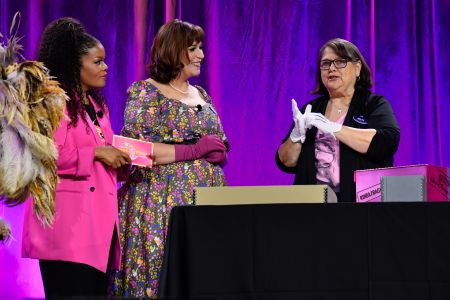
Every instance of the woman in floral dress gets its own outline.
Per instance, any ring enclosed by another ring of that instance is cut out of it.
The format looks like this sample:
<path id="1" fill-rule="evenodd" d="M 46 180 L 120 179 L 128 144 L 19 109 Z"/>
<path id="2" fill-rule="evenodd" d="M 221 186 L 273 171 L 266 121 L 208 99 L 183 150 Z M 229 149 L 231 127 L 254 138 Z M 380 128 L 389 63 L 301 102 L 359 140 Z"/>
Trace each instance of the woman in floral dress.
<path id="1" fill-rule="evenodd" d="M 151 50 L 150 79 L 133 83 L 130 88 L 125 113 L 125 123 L 121 134 L 128 137 L 154 142 L 154 166 L 150 169 L 135 167 L 128 181 L 119 190 L 119 214 L 121 226 L 121 239 L 123 251 L 121 271 L 115 274 L 111 292 L 116 296 L 147 297 L 156 298 L 163 257 L 164 245 L 170 211 L 175 206 L 193 204 L 193 189 L 198 186 L 221 186 L 226 184 L 221 164 L 225 161 L 228 144 L 218 116 L 209 96 L 202 87 L 189 85 L 188 78 L 199 75 L 201 62 L 204 57 L 202 49 L 203 31 L 200 27 L 179 20 L 175 20 L 163 25 L 156 36 Z"/>

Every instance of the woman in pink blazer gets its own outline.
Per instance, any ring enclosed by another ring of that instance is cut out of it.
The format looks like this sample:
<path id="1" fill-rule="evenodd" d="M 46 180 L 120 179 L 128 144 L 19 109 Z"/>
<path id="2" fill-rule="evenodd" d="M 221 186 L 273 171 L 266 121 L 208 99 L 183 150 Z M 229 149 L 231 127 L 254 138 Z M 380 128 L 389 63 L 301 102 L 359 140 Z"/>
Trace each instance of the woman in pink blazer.
<path id="1" fill-rule="evenodd" d="M 23 233 L 23 256 L 39 260 L 46 298 L 54 298 L 76 296 L 99 296 L 106 295 L 108 278 L 107 270 L 119 267 L 120 249 L 118 238 L 118 208 L 116 186 L 118 173 L 126 173 L 130 159 L 128 155 L 111 146 L 113 132 L 110 124 L 108 110 L 98 89 L 105 86 L 108 67 L 105 63 L 105 51 L 101 43 L 95 38 L 88 34 L 79 22 L 70 18 L 61 18 L 48 25 L 44 32 L 39 49 L 39 59 L 49 68 L 50 72 L 61 84 L 70 98 L 66 109 L 67 119 L 62 121 L 54 137 L 60 154 L 57 163 L 57 173 L 60 179 L 56 189 L 56 211 L 54 223 L 49 227 L 43 226 L 36 217 L 29 201 L 26 209 Z"/>

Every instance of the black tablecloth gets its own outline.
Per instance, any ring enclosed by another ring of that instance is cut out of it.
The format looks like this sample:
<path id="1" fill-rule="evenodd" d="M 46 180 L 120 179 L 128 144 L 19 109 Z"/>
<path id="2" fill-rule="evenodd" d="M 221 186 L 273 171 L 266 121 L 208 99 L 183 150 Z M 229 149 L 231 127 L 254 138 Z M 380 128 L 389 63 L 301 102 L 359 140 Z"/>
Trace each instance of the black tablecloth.
<path id="1" fill-rule="evenodd" d="M 339 203 L 335 204 L 301 204 L 177 207 L 172 210 L 160 286 L 160 297 L 223 299 L 372 299 L 409 299 L 450 299 L 450 203 Z"/>

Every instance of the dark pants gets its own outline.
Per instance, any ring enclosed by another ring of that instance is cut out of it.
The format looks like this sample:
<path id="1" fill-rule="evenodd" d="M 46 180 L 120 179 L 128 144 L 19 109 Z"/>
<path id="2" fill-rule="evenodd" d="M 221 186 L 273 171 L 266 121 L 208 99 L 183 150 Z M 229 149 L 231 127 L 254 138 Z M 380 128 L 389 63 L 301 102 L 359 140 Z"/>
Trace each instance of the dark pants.
<path id="1" fill-rule="evenodd" d="M 43 260 L 39 260 L 39 262 L 46 299 L 106 299 L 109 279 L 111 272 L 109 268 L 114 250 L 114 246 L 111 242 L 108 263 L 108 271 L 104 273 L 91 266 L 85 264 L 65 261 Z M 112 241 L 116 240 L 117 234 L 116 227 L 114 229 Z"/>
<path id="2" fill-rule="evenodd" d="M 82 297 L 99 297 L 106 296 L 107 290 L 108 279 L 106 274 L 86 264 L 62 261 L 40 260 L 39 262 L 45 293 L 46 299 L 58 299 Z"/>

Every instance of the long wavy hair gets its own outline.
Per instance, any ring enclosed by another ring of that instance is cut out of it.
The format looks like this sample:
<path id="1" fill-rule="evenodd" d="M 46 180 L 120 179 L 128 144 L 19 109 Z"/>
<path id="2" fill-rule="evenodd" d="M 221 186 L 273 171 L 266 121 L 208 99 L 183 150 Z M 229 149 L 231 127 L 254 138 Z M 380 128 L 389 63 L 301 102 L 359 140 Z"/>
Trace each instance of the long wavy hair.
<path id="1" fill-rule="evenodd" d="M 355 90 L 369 90 L 373 84 L 372 79 L 370 68 L 359 50 L 354 44 L 346 40 L 338 38 L 334 39 L 330 40 L 322 46 L 319 52 L 317 63 L 316 80 L 316 88 L 312 92 L 312 94 L 316 94 L 327 95 L 329 94 L 321 79 L 320 61 L 321 61 L 324 52 L 327 47 L 331 48 L 336 54 L 338 56 L 349 61 L 361 61 L 361 69 L 359 78 L 355 84 Z"/>
<path id="2" fill-rule="evenodd" d="M 66 17 L 55 20 L 50 23 L 45 29 L 40 42 L 38 60 L 44 63 L 46 67 L 50 70 L 50 75 L 56 78 L 71 99 L 67 104 L 67 108 L 70 120 L 70 126 L 77 126 L 79 115 L 87 126 L 84 106 L 82 105 L 84 97 L 80 78 L 81 60 L 82 56 L 88 53 L 90 49 L 96 46 L 101 42 L 87 32 L 77 19 Z M 103 109 L 106 109 L 105 101 L 101 91 L 97 89 L 88 90 L 87 94 Z"/>
<path id="3" fill-rule="evenodd" d="M 199 43 L 203 41 L 204 35 L 203 29 L 199 26 L 176 19 L 174 19 L 161 27 L 154 39 L 151 49 L 149 66 L 148 64 L 149 77 L 161 83 L 167 83 L 176 78 L 180 73 L 184 66 L 181 60 L 183 55 L 188 59 L 188 52 L 187 50 L 194 42 Z"/>

